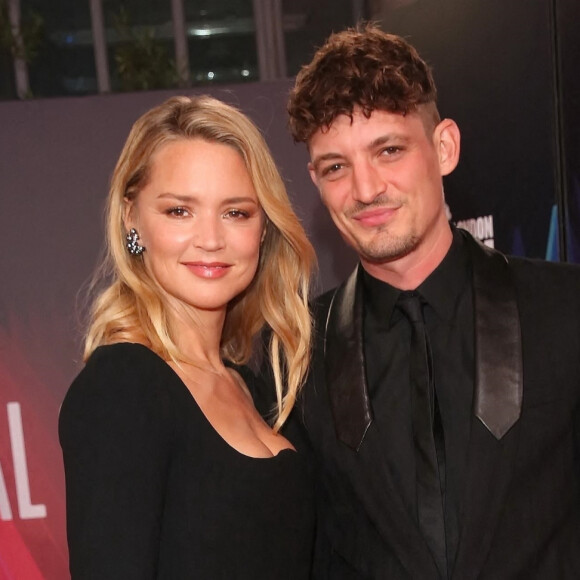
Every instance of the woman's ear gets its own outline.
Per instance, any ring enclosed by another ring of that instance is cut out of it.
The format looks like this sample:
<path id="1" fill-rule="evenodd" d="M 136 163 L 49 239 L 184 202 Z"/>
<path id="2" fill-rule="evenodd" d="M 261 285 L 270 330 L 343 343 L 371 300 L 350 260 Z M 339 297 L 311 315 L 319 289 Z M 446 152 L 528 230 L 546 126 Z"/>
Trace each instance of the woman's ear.
<path id="1" fill-rule="evenodd" d="M 135 202 L 124 196 L 124 203 L 122 217 L 125 229 L 128 232 L 131 228 L 135 227 L 134 221 L 134 210 L 133 206 Z"/>
<path id="2" fill-rule="evenodd" d="M 434 131 L 433 138 L 439 160 L 440 172 L 442 176 L 450 174 L 456 167 L 459 161 L 460 149 L 460 132 L 456 123 L 450 119 L 443 119 L 437 126 Z"/>
<path id="3" fill-rule="evenodd" d="M 265 212 L 263 212 L 263 227 L 260 240 L 260 245 L 262 245 L 266 237 L 268 228 L 270 223 L 268 218 Z"/>

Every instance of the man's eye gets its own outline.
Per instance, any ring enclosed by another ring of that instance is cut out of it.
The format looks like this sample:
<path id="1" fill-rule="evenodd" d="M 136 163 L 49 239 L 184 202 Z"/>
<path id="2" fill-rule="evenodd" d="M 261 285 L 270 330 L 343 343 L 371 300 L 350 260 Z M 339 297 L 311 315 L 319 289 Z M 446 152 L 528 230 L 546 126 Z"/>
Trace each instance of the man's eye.
<path id="1" fill-rule="evenodd" d="M 401 148 L 397 146 L 390 146 L 388 147 L 387 147 L 382 150 L 382 154 L 389 156 L 397 153 L 401 151 Z"/>
<path id="2" fill-rule="evenodd" d="M 343 164 L 339 163 L 334 163 L 323 168 L 322 171 L 322 175 L 326 175 L 337 172 L 338 171 L 343 168 Z"/>

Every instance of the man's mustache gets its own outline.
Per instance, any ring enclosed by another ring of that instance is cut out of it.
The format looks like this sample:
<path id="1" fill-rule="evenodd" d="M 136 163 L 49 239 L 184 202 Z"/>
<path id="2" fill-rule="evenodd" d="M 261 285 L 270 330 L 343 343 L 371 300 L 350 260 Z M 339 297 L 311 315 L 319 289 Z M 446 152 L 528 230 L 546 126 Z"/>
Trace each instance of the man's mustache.
<path id="1" fill-rule="evenodd" d="M 355 217 L 360 213 L 368 210 L 384 208 L 387 209 L 394 209 L 403 205 L 403 201 L 401 198 L 389 196 L 390 195 L 381 194 L 368 203 L 357 201 L 345 212 L 346 217 L 349 218 Z"/>

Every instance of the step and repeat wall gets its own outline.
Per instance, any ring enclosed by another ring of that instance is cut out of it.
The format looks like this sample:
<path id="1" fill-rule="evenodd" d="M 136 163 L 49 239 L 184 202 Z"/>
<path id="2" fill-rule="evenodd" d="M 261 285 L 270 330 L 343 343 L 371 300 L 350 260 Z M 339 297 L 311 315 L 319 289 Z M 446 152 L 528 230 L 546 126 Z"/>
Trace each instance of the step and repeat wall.
<path id="1" fill-rule="evenodd" d="M 57 429 L 59 407 L 70 382 L 81 367 L 82 313 L 87 301 L 87 283 L 101 256 L 103 245 L 103 208 L 111 172 L 130 126 L 139 115 L 176 92 L 151 92 L 108 96 L 0 103 L 0 580 L 61 580 L 68 577 L 65 525 L 64 481 Z M 508 253 L 551 259 L 566 255 L 570 261 L 580 261 L 580 151 L 578 135 L 580 112 L 577 40 L 565 25 L 577 11 L 570 0 L 560 4 L 561 43 L 554 44 L 551 2 L 521 3 L 490 0 L 483 2 L 402 2 L 382 15 L 384 28 L 407 35 L 431 62 L 440 90 L 441 114 L 457 119 L 462 131 L 462 159 L 457 170 L 445 183 L 450 219 L 486 243 Z M 203 91 L 241 107 L 261 127 L 272 149 L 297 210 L 320 256 L 317 291 L 329 288 L 346 276 L 355 263 L 355 256 L 342 243 L 324 209 L 306 171 L 307 155 L 304 145 L 295 145 L 287 133 L 285 107 L 290 80 Z"/>

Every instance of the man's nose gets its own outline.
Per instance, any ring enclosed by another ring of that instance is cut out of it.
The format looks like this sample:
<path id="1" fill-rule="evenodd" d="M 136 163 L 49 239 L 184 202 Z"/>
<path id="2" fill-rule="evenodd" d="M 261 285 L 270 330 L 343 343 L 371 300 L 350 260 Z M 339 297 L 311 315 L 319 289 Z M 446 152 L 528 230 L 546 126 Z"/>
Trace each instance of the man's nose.
<path id="1" fill-rule="evenodd" d="M 363 203 L 370 203 L 378 196 L 386 192 L 387 186 L 387 182 L 384 176 L 379 169 L 369 162 L 365 161 L 357 164 L 353 169 L 353 198 Z"/>

